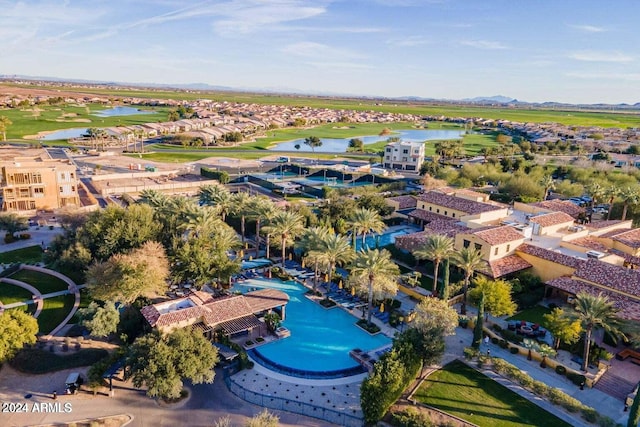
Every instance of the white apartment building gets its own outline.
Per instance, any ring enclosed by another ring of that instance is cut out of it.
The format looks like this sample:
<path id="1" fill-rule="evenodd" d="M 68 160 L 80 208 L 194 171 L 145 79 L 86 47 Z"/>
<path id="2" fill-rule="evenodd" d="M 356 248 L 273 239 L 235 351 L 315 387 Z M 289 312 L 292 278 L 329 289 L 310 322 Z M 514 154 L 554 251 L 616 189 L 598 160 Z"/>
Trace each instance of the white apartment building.
<path id="1" fill-rule="evenodd" d="M 418 171 L 424 160 L 425 144 L 422 142 L 407 142 L 399 141 L 388 144 L 385 148 L 384 153 L 384 168 L 390 169 L 412 171 Z"/>

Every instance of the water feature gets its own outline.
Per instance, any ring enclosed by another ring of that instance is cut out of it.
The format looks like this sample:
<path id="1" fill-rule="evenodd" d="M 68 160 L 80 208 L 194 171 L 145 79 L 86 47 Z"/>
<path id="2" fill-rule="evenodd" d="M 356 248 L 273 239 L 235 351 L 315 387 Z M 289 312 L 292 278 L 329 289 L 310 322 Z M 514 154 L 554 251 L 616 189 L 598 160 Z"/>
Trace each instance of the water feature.
<path id="1" fill-rule="evenodd" d="M 365 145 L 373 144 L 380 141 L 385 141 L 391 137 L 399 137 L 401 140 L 409 142 L 420 142 L 432 140 L 458 139 L 462 138 L 464 131 L 450 130 L 412 129 L 414 130 L 400 130 L 390 135 L 381 136 L 377 135 L 373 135 L 357 137 L 362 140 Z M 350 137 L 348 138 L 320 138 L 323 143 L 321 147 L 316 148 L 314 152 L 319 152 L 342 153 L 347 151 L 349 140 L 356 137 Z M 311 147 L 304 144 L 304 138 L 276 144 L 278 145 L 270 149 L 274 151 L 307 152 L 312 152 Z M 295 145 L 300 145 L 299 150 L 296 150 Z"/>
<path id="2" fill-rule="evenodd" d="M 67 140 L 72 138 L 76 138 L 80 137 L 87 132 L 87 128 L 71 128 L 69 129 L 60 130 L 47 134 L 39 140 L 51 141 L 58 140 Z"/>
<path id="3" fill-rule="evenodd" d="M 395 237 L 413 233 L 419 232 L 420 228 L 415 226 L 397 227 L 380 234 L 372 235 L 370 234 L 366 236 L 365 243 L 366 247 L 370 249 L 380 248 L 395 243 Z M 360 251 L 362 244 L 362 239 L 359 235 L 356 240 L 356 251 Z"/>
<path id="4" fill-rule="evenodd" d="M 156 111 L 141 110 L 137 108 L 125 106 L 118 106 L 108 109 L 95 112 L 91 114 L 98 117 L 109 117 L 124 116 L 137 115 L 152 114 L 156 114 Z"/>
<path id="5" fill-rule="evenodd" d="M 326 309 L 304 297 L 307 289 L 297 282 L 283 282 L 279 280 L 250 279 L 233 285 L 233 290 L 239 290 L 243 293 L 258 288 L 266 288 L 277 289 L 288 294 L 290 299 L 286 307 L 286 318 L 281 324 L 291 332 L 291 336 L 259 347 L 255 349 L 266 358 L 283 366 L 296 369 L 315 372 L 343 370 L 358 367 L 358 363 L 349 356 L 349 351 L 358 348 L 367 351 L 379 348 L 389 344 L 392 340 L 381 334 L 372 336 L 355 326 L 356 318 L 340 308 Z"/>

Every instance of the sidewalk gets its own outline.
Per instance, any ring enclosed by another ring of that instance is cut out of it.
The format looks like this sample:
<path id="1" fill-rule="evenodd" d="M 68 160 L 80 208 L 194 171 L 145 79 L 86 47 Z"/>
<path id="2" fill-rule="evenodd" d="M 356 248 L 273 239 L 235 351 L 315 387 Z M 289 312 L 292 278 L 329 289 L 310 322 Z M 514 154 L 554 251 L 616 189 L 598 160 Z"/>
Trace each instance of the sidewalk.
<path id="1" fill-rule="evenodd" d="M 601 414 L 609 416 L 617 423 L 626 425 L 629 412 L 624 412 L 624 403 L 598 390 L 586 387 L 583 391 L 563 376 L 556 374 L 554 370 L 548 368 L 544 369 L 539 366 L 539 362 L 527 360 L 523 355 L 513 355 L 509 351 L 491 343 L 487 344 L 482 343 L 481 350 L 484 354 L 489 348 L 491 356 L 501 358 L 517 367 L 535 379 L 562 391 L 585 404 L 595 409 Z M 445 353 L 442 363 L 443 365 L 463 357 L 463 349 L 471 345 L 473 333 L 471 329 L 456 328 L 456 335 L 447 337 Z M 556 415 L 563 414 L 561 418 L 565 418 L 567 414 L 571 417 L 571 425 L 582 425 L 583 421 L 579 414 L 569 414 L 558 406 L 548 403 L 533 395 L 519 386 L 508 381 L 511 385 L 509 388 Z"/>

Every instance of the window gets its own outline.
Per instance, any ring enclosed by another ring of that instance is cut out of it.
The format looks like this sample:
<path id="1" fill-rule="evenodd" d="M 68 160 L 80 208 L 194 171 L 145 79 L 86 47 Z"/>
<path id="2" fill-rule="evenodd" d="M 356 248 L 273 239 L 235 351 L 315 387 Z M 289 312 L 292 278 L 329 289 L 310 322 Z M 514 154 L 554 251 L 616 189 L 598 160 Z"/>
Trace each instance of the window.
<path id="1" fill-rule="evenodd" d="M 506 251 L 507 252 L 511 251 L 510 250 L 510 244 L 507 244 Z"/>
<path id="2" fill-rule="evenodd" d="M 432 211 L 432 207 L 430 205 L 429 210 L 430 211 Z"/>
<path id="3" fill-rule="evenodd" d="M 409 153 L 408 149 L 404 149 L 403 152 L 403 154 L 408 154 Z"/>
<path id="4" fill-rule="evenodd" d="M 403 162 L 407 162 L 407 160 L 408 162 L 407 157 L 403 157 L 402 160 Z"/>
<path id="5" fill-rule="evenodd" d="M 456 213 L 454 211 L 452 214 L 453 219 L 454 218 L 456 217 Z"/>
<path id="6" fill-rule="evenodd" d="M 494 255 L 498 255 L 499 248 L 497 246 L 494 250 Z"/>
<path id="7" fill-rule="evenodd" d="M 392 150 L 392 148 L 391 147 L 387 147 L 386 151 L 389 152 L 393 151 Z"/>
<path id="8" fill-rule="evenodd" d="M 440 209 L 438 208 L 436 211 L 436 213 L 440 213 Z"/>
<path id="9" fill-rule="evenodd" d="M 444 213 L 445 217 L 446 216 L 448 215 L 448 211 L 445 210 Z"/>
<path id="10" fill-rule="evenodd" d="M 474 246 L 476 250 L 481 251 L 482 247 L 482 245 L 477 243 L 475 243 Z"/>
<path id="11" fill-rule="evenodd" d="M 470 244 L 470 241 L 465 239 L 464 238 L 463 243 L 464 248 L 469 248 Z"/>

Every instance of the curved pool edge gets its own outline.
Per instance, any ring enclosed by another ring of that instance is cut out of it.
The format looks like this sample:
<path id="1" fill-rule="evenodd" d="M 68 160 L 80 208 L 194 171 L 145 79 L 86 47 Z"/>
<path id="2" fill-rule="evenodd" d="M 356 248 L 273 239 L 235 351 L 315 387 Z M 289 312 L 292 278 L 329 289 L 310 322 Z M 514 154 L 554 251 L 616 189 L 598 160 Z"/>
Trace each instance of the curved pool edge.
<path id="1" fill-rule="evenodd" d="M 260 353 L 258 349 L 256 348 L 247 351 L 247 353 L 255 363 L 259 364 L 265 368 L 280 374 L 292 377 L 313 380 L 326 380 L 352 377 L 367 373 L 366 369 L 361 365 L 348 368 L 326 371 L 312 371 L 289 367 L 273 361 Z"/>

